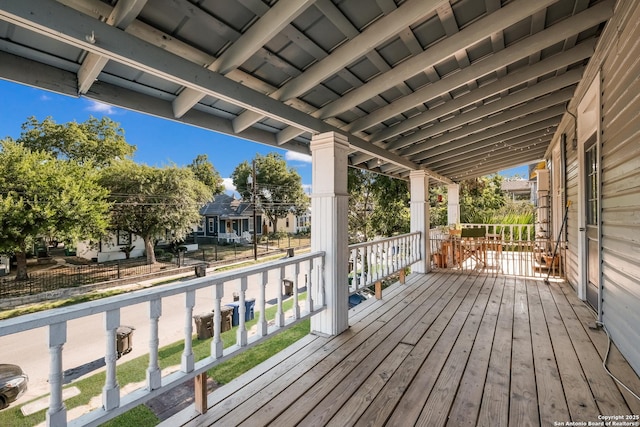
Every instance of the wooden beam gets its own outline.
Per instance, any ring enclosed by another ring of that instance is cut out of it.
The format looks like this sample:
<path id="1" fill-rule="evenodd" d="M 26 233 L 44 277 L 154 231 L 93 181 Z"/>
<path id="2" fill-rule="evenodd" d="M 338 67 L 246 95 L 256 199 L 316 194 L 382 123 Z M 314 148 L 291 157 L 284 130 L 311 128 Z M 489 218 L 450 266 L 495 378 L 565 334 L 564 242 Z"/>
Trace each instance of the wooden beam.
<path id="1" fill-rule="evenodd" d="M 383 108 L 376 110 L 368 115 L 349 124 L 345 129 L 351 132 L 362 131 L 438 96 L 485 75 L 556 43 L 560 42 L 577 33 L 595 26 L 608 19 L 613 12 L 613 1 L 607 0 L 590 8 L 586 11 L 566 19 L 544 31 L 531 36 L 464 69 L 459 72 L 426 87 L 396 101 Z M 333 103 L 346 103 L 360 87 L 345 95 Z M 498 14 L 509 6 L 522 7 L 527 5 L 513 2 L 493 14 Z M 453 36 L 434 46 L 435 48 L 453 38 Z M 367 99 L 365 98 L 352 105 L 349 103 L 350 108 Z M 400 64 L 394 71 L 402 66 Z M 344 110 L 340 109 L 336 114 Z M 408 63 L 414 59 L 404 62 Z"/>
<path id="2" fill-rule="evenodd" d="M 480 137 L 487 138 L 511 130 L 513 126 L 502 125 L 537 113 L 545 118 L 563 114 L 564 110 L 564 105 L 573 95 L 576 86 L 570 86 L 553 94 L 512 109 L 503 111 L 488 118 L 483 119 L 472 124 L 467 124 L 456 130 L 447 132 L 442 135 L 408 147 L 399 153 L 403 156 L 410 156 L 428 151 L 432 154 L 438 152 L 437 148 L 450 146 L 450 142 L 456 143 L 456 141 L 466 137 Z M 444 124 L 438 127 L 445 128 Z"/>
<path id="3" fill-rule="evenodd" d="M 207 396 L 207 373 L 203 372 L 194 378 L 194 403 L 196 411 L 200 414 L 204 414 L 208 411 Z"/>
<path id="4" fill-rule="evenodd" d="M 107 18 L 106 23 L 120 29 L 124 29 L 135 19 L 146 4 L 147 0 L 120 0 L 115 6 Z M 89 52 L 84 60 L 82 65 L 78 71 L 78 93 L 83 94 L 87 92 L 102 70 L 108 61 L 108 58 Z"/>
<path id="5" fill-rule="evenodd" d="M 220 56 L 206 68 L 224 75 L 242 64 L 252 55 L 261 48 L 279 32 L 308 7 L 312 4 L 314 0 L 291 0 L 287 2 L 278 2 L 272 7 Z M 174 112 L 176 117 L 180 117 L 207 94 L 187 87 L 174 102 Z"/>

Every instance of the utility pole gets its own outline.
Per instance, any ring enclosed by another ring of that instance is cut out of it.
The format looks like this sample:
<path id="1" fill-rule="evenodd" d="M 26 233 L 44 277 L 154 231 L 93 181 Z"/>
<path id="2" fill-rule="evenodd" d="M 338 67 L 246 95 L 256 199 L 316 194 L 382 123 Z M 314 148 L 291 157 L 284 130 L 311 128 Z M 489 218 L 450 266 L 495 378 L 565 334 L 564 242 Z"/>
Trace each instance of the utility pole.
<path id="1" fill-rule="evenodd" d="M 257 199 L 257 194 L 256 187 L 257 189 L 256 176 L 256 166 L 255 159 L 253 159 L 252 164 L 252 174 L 251 178 L 252 184 L 253 213 L 253 242 L 254 260 L 257 260 Z"/>

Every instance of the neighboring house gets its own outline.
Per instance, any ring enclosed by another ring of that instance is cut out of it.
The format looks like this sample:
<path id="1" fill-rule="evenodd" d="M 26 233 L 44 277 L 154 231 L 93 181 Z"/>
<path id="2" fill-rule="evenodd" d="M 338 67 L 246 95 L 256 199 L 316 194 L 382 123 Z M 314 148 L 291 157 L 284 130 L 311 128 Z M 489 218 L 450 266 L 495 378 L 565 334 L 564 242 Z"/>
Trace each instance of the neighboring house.
<path id="1" fill-rule="evenodd" d="M 249 241 L 253 232 L 253 208 L 251 203 L 226 194 L 216 195 L 214 201 L 208 203 L 199 211 L 204 219 L 194 232 L 195 236 L 208 237 L 214 237 L 228 241 Z M 310 223 L 311 213 L 310 208 L 301 216 L 296 216 L 292 209 L 287 216 L 278 220 L 278 230 L 293 234 L 298 233 L 305 233 L 310 231 Z M 267 232 L 273 231 L 273 224 L 259 207 L 256 216 L 257 236 Z"/>
<path id="2" fill-rule="evenodd" d="M 512 180 L 504 180 L 502 183 L 501 188 L 507 195 L 507 196 L 513 200 L 531 200 L 532 196 L 532 184 L 530 181 L 523 179 L 516 179 Z"/>
<path id="3" fill-rule="evenodd" d="M 309 233 L 311 225 L 311 209 L 310 207 L 301 215 L 297 217 L 293 208 L 289 211 L 285 217 L 278 220 L 278 230 L 273 230 L 273 223 L 265 216 L 263 225 L 266 230 L 273 232 L 285 232 L 290 234 Z"/>
<path id="4" fill-rule="evenodd" d="M 97 242 L 91 241 L 84 241 L 78 242 L 76 252 L 77 256 L 87 259 L 101 262 L 117 260 L 126 258 L 126 254 L 121 249 L 127 246 L 132 246 L 133 248 L 130 254 L 130 258 L 140 257 L 144 255 L 144 240 L 140 237 L 124 230 L 111 231 L 108 236 Z"/>
<path id="5" fill-rule="evenodd" d="M 206 204 L 200 211 L 203 218 L 203 222 L 195 233 L 196 236 L 209 237 L 215 237 L 228 241 L 249 240 L 254 230 L 253 223 L 253 211 L 252 204 L 235 198 L 226 194 L 215 195 L 215 200 Z M 256 212 L 257 235 L 261 235 L 263 229 L 262 212 Z"/>
<path id="6" fill-rule="evenodd" d="M 133 246 L 129 258 L 136 258 L 145 256 L 145 248 L 144 239 L 139 236 L 123 230 L 116 231 L 111 231 L 108 236 L 103 238 L 99 242 L 89 241 L 82 241 L 77 243 L 76 255 L 79 257 L 99 262 L 103 262 L 126 259 L 126 254 L 122 249 L 128 246 Z M 170 244 L 172 240 L 171 232 L 167 232 L 165 236 L 158 236 L 156 245 L 166 246 Z M 197 243 L 193 244 L 184 244 L 188 251 L 193 251 L 198 249 Z"/>
<path id="7" fill-rule="evenodd" d="M 302 215 L 296 216 L 291 213 L 293 224 L 293 234 L 302 233 L 309 233 L 311 229 L 311 208 L 309 207 Z"/>

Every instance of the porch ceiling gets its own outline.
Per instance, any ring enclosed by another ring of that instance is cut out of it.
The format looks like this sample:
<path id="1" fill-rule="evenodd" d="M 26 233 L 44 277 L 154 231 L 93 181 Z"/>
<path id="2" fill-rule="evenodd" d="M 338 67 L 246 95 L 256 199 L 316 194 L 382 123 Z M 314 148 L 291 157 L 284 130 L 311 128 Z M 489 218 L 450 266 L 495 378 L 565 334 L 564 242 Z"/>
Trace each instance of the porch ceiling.
<path id="1" fill-rule="evenodd" d="M 542 159 L 604 25 L 613 12 L 614 0 L 448 0 L 281 0 L 58 0 L 0 0 L 0 77 L 74 96 L 79 94 L 92 99 L 307 154 L 311 135 L 332 130 L 347 134 L 352 148 L 350 165 L 405 178 L 412 169 L 426 168 L 441 181 L 457 181 Z"/>

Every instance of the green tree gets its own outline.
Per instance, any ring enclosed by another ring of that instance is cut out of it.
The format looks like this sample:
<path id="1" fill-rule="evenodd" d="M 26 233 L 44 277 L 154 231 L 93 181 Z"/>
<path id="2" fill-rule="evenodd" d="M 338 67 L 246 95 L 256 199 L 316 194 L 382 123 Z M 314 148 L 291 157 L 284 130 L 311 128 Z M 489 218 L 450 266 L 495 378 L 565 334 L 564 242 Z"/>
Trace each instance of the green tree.
<path id="1" fill-rule="evenodd" d="M 390 236 L 394 234 L 409 232 L 410 226 L 409 191 L 408 182 L 364 170 L 348 168 L 349 215 L 349 233 L 351 242 L 361 242 L 371 240 L 375 235 Z"/>
<path id="2" fill-rule="evenodd" d="M 15 253 L 17 261 L 17 280 L 27 279 L 26 258 L 27 251 L 37 238 L 48 235 L 71 241 L 81 238 L 96 238 L 102 235 L 106 228 L 109 205 L 106 200 L 107 191 L 98 184 L 97 171 L 89 164 L 81 167 L 77 162 L 58 160 L 50 154 L 39 151 L 33 151 L 21 144 L 8 139 L 0 142 L 0 251 Z"/>
<path id="3" fill-rule="evenodd" d="M 256 167 L 256 192 L 258 205 L 273 224 L 273 232 L 277 231 L 278 219 L 283 218 L 292 210 L 299 214 L 307 209 L 309 202 L 301 183 L 301 178 L 295 169 L 287 167 L 286 161 L 278 153 L 270 153 L 265 156 L 257 155 L 254 160 Z M 248 181 L 252 173 L 252 166 L 249 162 L 245 161 L 236 167 L 231 176 L 236 189 L 245 200 L 252 200 L 252 187 Z"/>
<path id="4" fill-rule="evenodd" d="M 111 212 L 111 229 L 128 231 L 143 238 L 148 265 L 155 263 L 154 243 L 157 236 L 164 236 L 167 231 L 171 232 L 175 240 L 180 240 L 197 224 L 201 221 L 199 210 L 211 197 L 211 190 L 196 178 L 190 169 L 173 166 L 158 168 L 127 161 L 118 161 L 102 171 L 101 184 L 110 191 L 110 199 L 114 202 Z"/>
<path id="5" fill-rule="evenodd" d="M 407 181 L 389 177 L 384 175 L 377 175 L 374 182 L 373 191 L 375 199 L 375 208 L 371 219 L 373 228 L 378 235 L 387 236 L 406 233 L 410 232 L 410 207 L 409 209 L 410 197 L 409 187 Z"/>
<path id="6" fill-rule="evenodd" d="M 31 150 L 48 152 L 60 159 L 71 159 L 83 164 L 90 162 L 97 167 L 103 167 L 108 165 L 116 159 L 124 159 L 131 156 L 135 151 L 136 147 L 127 143 L 124 137 L 124 131 L 117 123 L 106 117 L 99 120 L 93 117 L 82 123 L 72 122 L 58 125 L 50 116 L 41 122 L 34 117 L 29 117 L 22 127 L 23 131 L 18 141 Z"/>
<path id="7" fill-rule="evenodd" d="M 502 190 L 503 177 L 497 174 L 460 181 L 460 223 L 497 223 L 509 201 Z M 431 226 L 448 226 L 447 213 L 448 196 L 446 186 L 435 186 L 430 189 L 430 209 Z"/>
<path id="8" fill-rule="evenodd" d="M 506 204 L 506 198 L 501 186 L 503 177 L 496 174 L 467 180 L 461 181 L 460 186 L 460 219 L 462 223 L 489 223 L 494 215 L 494 213 Z"/>
<path id="9" fill-rule="evenodd" d="M 208 158 L 207 154 L 199 154 L 188 167 L 189 167 L 199 181 L 208 186 L 211 190 L 212 196 L 222 193 L 224 190 L 223 180 L 218 172 Z"/>
<path id="10" fill-rule="evenodd" d="M 372 220 L 372 216 L 375 205 L 375 200 L 374 189 L 376 174 L 372 172 L 360 169 L 352 168 L 348 168 L 348 184 L 349 202 L 348 221 L 349 239 L 350 243 L 357 243 L 369 241 L 374 235 Z"/>

